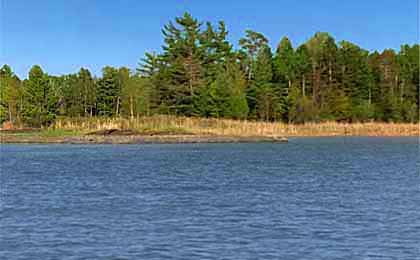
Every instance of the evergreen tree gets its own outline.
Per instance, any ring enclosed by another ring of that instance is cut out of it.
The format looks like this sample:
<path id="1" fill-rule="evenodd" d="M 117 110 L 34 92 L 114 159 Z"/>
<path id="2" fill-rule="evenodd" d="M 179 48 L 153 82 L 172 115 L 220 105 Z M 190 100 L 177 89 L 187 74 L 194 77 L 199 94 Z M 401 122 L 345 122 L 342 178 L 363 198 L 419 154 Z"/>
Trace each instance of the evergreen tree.
<path id="1" fill-rule="evenodd" d="M 380 96 L 378 102 L 377 111 L 379 119 L 386 121 L 391 121 L 396 122 L 400 120 L 400 113 L 395 95 L 397 92 L 399 77 L 397 58 L 397 56 L 394 50 L 386 49 L 380 54 L 379 59 L 380 64 L 379 65 L 380 73 L 379 92 Z"/>
<path id="2" fill-rule="evenodd" d="M 248 90 L 247 95 L 248 105 L 249 105 L 251 117 L 257 117 L 266 120 L 270 120 L 274 119 L 274 106 L 276 101 L 274 96 L 273 83 L 273 60 L 271 51 L 268 45 L 263 45 L 260 49 L 256 59 L 255 66 L 255 78 L 252 83 L 252 84 Z"/>
<path id="3" fill-rule="evenodd" d="M 408 45 L 403 45 L 397 57 L 397 61 L 399 68 L 398 70 L 400 74 L 399 79 L 398 90 L 398 104 L 399 102 L 401 116 L 404 121 L 413 122 L 418 120 L 419 115 L 418 115 L 419 85 L 419 45 L 414 45 L 412 48 Z"/>
<path id="4" fill-rule="evenodd" d="M 371 112 L 372 106 L 371 106 L 373 79 L 369 69 L 368 60 L 368 52 L 349 42 L 343 41 L 340 44 L 338 61 L 340 69 L 340 81 L 341 89 L 349 99 L 349 105 L 353 108 L 349 116 L 354 120 L 358 119 L 364 121 L 372 118 L 373 114 Z"/>
<path id="5" fill-rule="evenodd" d="M 246 119 L 249 111 L 249 108 L 247 103 L 245 89 L 246 91 L 246 81 L 245 76 L 241 70 L 239 65 L 235 63 L 231 62 L 227 64 L 226 70 L 225 81 L 230 93 L 227 100 L 228 109 L 225 114 L 228 117 L 235 119 Z"/>
<path id="6" fill-rule="evenodd" d="M 104 116 L 111 116 L 116 115 L 117 109 L 117 104 L 120 93 L 119 92 L 120 88 L 119 77 L 119 73 L 117 69 L 112 67 L 107 66 L 102 69 L 102 78 L 98 81 L 97 92 L 97 106 L 98 114 Z"/>
<path id="7" fill-rule="evenodd" d="M 31 125 L 36 126 L 48 125 L 53 122 L 54 118 L 56 117 L 57 109 L 58 98 L 54 94 L 49 83 L 48 75 L 43 72 L 40 66 L 36 65 L 30 69 L 28 80 L 24 83 L 26 99 L 24 110 L 23 112 L 25 121 Z"/>
<path id="8" fill-rule="evenodd" d="M 165 43 L 161 57 L 162 61 L 165 66 L 163 71 L 168 79 L 168 87 L 171 94 L 168 101 L 170 110 L 176 114 L 184 114 L 189 115 L 193 114 L 194 108 L 193 106 L 195 95 L 203 85 L 203 71 L 202 64 L 203 48 L 199 45 L 202 35 L 200 28 L 202 24 L 195 19 L 190 14 L 185 13 L 183 17 L 175 18 L 176 24 L 170 23 L 164 27 L 163 32 L 165 39 Z"/>
<path id="9" fill-rule="evenodd" d="M 169 113 L 169 101 L 171 101 L 172 94 L 169 89 L 170 81 L 165 65 L 163 62 L 162 58 L 154 53 L 146 53 L 140 64 L 140 66 L 137 70 L 138 74 L 142 77 L 147 79 L 150 86 L 148 89 L 149 97 L 149 113 L 160 113 L 165 114 Z"/>
<path id="10" fill-rule="evenodd" d="M 244 119 L 247 117 L 249 110 L 246 98 L 246 81 L 245 76 L 241 70 L 239 64 L 232 61 L 228 61 L 224 69 L 220 71 L 216 80 L 210 87 L 209 96 L 210 101 L 209 104 L 211 105 L 209 111 L 211 116 L 220 117 L 224 117 L 236 119 Z"/>
<path id="11" fill-rule="evenodd" d="M 276 53 L 275 62 L 274 62 L 276 70 L 276 77 L 277 81 L 286 81 L 288 89 L 291 89 L 292 82 L 295 77 L 296 59 L 294 50 L 291 43 L 287 37 L 284 37 L 281 41 L 277 49 Z"/>
<path id="12" fill-rule="evenodd" d="M 215 24 L 201 22 L 186 13 L 163 27 L 164 44 L 160 53 L 146 53 L 135 75 L 127 68 L 104 67 L 99 78 L 93 77 L 89 70 L 82 68 L 77 73 L 58 76 L 49 76 L 38 66 L 33 66 L 27 79 L 21 81 L 6 64 L 0 70 L 0 122 L 9 121 L 17 125 L 24 123 L 30 126 L 39 126 L 51 124 L 56 116 L 78 117 L 111 116 L 135 117 L 162 114 L 275 121 L 280 120 L 291 123 L 332 120 L 341 121 L 368 121 L 419 122 L 419 69 L 419 45 L 402 45 L 398 53 L 391 49 L 371 53 L 348 41 L 343 41 L 337 46 L 333 37 L 326 32 L 319 32 L 295 50 L 287 37 L 282 38 L 273 56 L 266 37 L 261 33 L 249 30 L 239 42 L 240 49 L 235 50 L 227 39 L 228 31 L 223 20 Z"/>
<path id="13" fill-rule="evenodd" d="M 274 59 L 275 75 L 276 87 L 276 99 L 278 102 L 276 112 L 281 115 L 282 119 L 288 121 L 289 97 L 289 92 L 291 89 L 294 78 L 295 80 L 296 68 L 296 56 L 293 48 L 291 43 L 287 37 L 283 37 L 277 49 L 275 58 Z"/>
<path id="14" fill-rule="evenodd" d="M 240 39 L 239 44 L 242 48 L 243 54 L 244 52 L 246 56 L 245 62 L 246 66 L 244 67 L 246 68 L 248 83 L 252 80 L 254 72 L 253 71 L 254 63 L 257 55 L 259 51 L 263 46 L 267 45 L 268 41 L 266 37 L 262 34 L 251 30 L 246 30 L 246 35 L 245 37 Z"/>
<path id="15" fill-rule="evenodd" d="M 307 49 L 306 45 L 302 45 L 297 48 L 295 56 L 295 71 L 296 79 L 300 80 L 301 86 L 301 96 L 306 97 L 310 80 L 311 64 L 309 53 L 308 49 Z"/>

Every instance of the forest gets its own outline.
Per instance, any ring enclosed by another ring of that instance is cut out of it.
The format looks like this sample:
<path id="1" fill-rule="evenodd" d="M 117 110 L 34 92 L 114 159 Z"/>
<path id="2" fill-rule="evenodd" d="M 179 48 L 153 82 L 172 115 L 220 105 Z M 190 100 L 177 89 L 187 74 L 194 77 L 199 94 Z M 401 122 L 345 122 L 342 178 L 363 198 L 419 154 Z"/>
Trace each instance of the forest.
<path id="1" fill-rule="evenodd" d="M 20 79 L 7 64 L 0 69 L 0 122 L 10 122 L 14 125 L 36 127 L 51 125 L 58 118 L 70 118 L 83 117 L 132 118 L 157 115 L 170 115 L 194 117 L 241 119 L 276 122 L 295 123 L 335 121 L 340 122 L 419 122 L 419 45 L 402 45 L 399 51 L 388 49 L 378 52 L 370 52 L 348 41 L 337 42 L 328 32 L 318 32 L 300 46 L 293 46 L 287 37 L 281 38 L 275 50 L 271 49 L 268 39 L 261 33 L 248 30 L 235 46 L 227 40 L 228 31 L 223 20 L 217 23 L 201 22 L 186 13 L 165 25 L 162 31 L 165 43 L 158 52 L 146 53 L 135 72 L 126 67 L 118 68 L 107 66 L 102 69 L 102 76 L 94 76 L 87 68 L 81 68 L 77 73 L 58 76 L 50 75 L 37 65 L 32 66 L 26 79 Z"/>

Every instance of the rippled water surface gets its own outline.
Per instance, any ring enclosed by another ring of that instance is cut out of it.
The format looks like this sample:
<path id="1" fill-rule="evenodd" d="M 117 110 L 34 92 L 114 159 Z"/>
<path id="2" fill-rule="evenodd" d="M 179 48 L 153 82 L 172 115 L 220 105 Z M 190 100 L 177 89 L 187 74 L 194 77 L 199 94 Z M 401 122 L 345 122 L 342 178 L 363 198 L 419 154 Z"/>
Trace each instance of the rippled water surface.
<path id="1" fill-rule="evenodd" d="M 420 196 L 419 147 L 417 138 L 293 138 L 288 144 L 203 144 L 155 145 L 1 145 L 0 259 L 261 259 L 420 259 Z"/>

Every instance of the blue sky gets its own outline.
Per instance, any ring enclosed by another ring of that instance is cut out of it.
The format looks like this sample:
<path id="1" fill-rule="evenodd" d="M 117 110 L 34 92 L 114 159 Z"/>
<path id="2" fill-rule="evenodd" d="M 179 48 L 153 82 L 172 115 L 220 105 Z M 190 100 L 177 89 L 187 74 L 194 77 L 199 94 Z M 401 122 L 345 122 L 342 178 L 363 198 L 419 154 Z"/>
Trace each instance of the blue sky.
<path id="1" fill-rule="evenodd" d="M 303 43 L 318 31 L 328 31 L 338 40 L 347 40 L 353 42 L 368 50 L 382 50 L 386 48 L 398 49 L 402 43 L 412 44 L 418 42 L 418 0 L 302 0 L 298 1 L 268 0 L 253 1 L 243 0 L 213 0 L 209 1 L 165 0 L 140 1 L 132 0 L 111 1 L 99 0 L 1 0 L 0 17 L 0 64 L 9 64 L 20 77 L 25 78 L 30 67 L 37 63 L 49 74 L 57 75 L 76 72 L 82 66 L 91 70 L 94 74 L 99 75 L 102 67 L 106 65 L 117 66 L 127 66 L 132 69 L 136 68 L 138 62 L 146 51 L 160 50 L 162 43 L 161 29 L 164 24 L 187 11 L 200 20 L 216 22 L 221 19 L 225 21 L 230 34 L 229 39 L 235 43 L 244 35 L 244 30 L 248 28 L 265 34 L 274 48 L 282 37 L 287 35 L 295 45 Z"/>

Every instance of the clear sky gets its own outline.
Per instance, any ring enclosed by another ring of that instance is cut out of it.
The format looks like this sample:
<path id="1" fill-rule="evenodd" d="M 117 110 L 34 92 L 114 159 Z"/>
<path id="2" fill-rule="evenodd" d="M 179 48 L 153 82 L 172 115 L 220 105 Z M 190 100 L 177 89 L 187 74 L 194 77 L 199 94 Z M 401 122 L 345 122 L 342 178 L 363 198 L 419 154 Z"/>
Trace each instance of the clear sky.
<path id="1" fill-rule="evenodd" d="M 1 0 L 0 17 L 0 64 L 9 64 L 20 77 L 25 78 L 30 67 L 38 63 L 46 72 L 55 75 L 77 72 L 81 66 L 88 68 L 96 75 L 100 75 L 101 68 L 106 65 L 117 66 L 127 66 L 132 69 L 136 68 L 138 62 L 146 51 L 160 50 L 162 43 L 161 29 L 164 24 L 187 11 L 200 20 L 216 22 L 221 19 L 225 21 L 230 34 L 229 39 L 235 44 L 244 34 L 244 30 L 248 28 L 265 34 L 274 48 L 282 37 L 287 35 L 295 45 L 303 43 L 318 31 L 330 32 L 338 41 L 347 40 L 355 43 L 368 50 L 382 50 L 386 48 L 398 49 L 402 43 L 415 44 L 418 40 L 418 0 L 259 0 L 207 0 L 119 0 Z"/>

